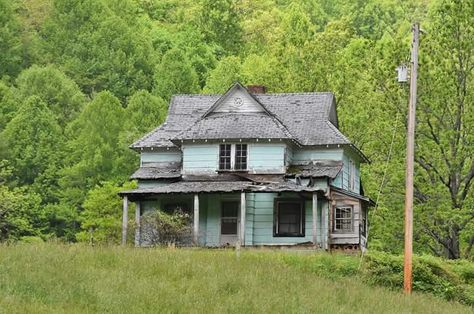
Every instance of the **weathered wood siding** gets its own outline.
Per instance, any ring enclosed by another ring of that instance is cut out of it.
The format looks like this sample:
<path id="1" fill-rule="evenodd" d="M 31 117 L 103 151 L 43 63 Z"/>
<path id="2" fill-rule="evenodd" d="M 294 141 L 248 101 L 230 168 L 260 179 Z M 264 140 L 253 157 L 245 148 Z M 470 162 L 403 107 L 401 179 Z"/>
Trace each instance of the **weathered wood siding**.
<path id="1" fill-rule="evenodd" d="M 143 166 L 151 163 L 162 162 L 180 162 L 181 160 L 181 151 L 177 150 L 165 150 L 167 149 L 158 150 L 154 149 L 156 150 L 152 151 L 141 152 L 140 165 Z"/>
<path id="2" fill-rule="evenodd" d="M 264 112 L 264 110 L 260 104 L 259 104 L 247 93 L 240 90 L 234 90 L 224 99 L 222 101 L 213 111 L 214 112 Z M 241 105 L 237 105 L 238 102 Z M 240 98 L 236 101 L 236 100 L 237 98 Z"/>
<path id="3" fill-rule="evenodd" d="M 219 149 L 219 144 L 187 144 L 182 146 L 183 156 L 183 174 L 200 173 L 215 173 L 218 167 Z"/>
<path id="4" fill-rule="evenodd" d="M 348 150 L 345 150 L 343 156 L 343 167 L 342 171 L 337 178 L 338 185 L 334 184 L 336 186 L 356 193 L 360 193 L 360 159 Z M 354 176 L 354 188 L 351 189 L 349 183 L 349 178 L 350 164 L 351 160 L 353 162 L 355 167 Z M 341 185 L 342 182 L 342 187 Z"/>
<path id="5" fill-rule="evenodd" d="M 250 173 L 285 173 L 285 149 L 286 145 L 282 143 L 277 144 L 267 143 L 253 143 L 248 145 L 248 168 Z"/>
<path id="6" fill-rule="evenodd" d="M 293 157 L 292 159 L 294 163 L 305 162 L 303 161 L 320 160 L 341 160 L 343 156 L 343 148 L 324 148 L 314 147 L 316 148 L 311 148 L 295 149 L 293 152 Z"/>
<path id="7" fill-rule="evenodd" d="M 359 200 L 336 192 L 332 192 L 333 205 L 332 203 L 331 208 L 332 213 L 331 218 L 334 220 L 335 208 L 338 206 L 352 206 L 353 210 L 353 228 L 352 232 L 342 232 L 332 231 L 330 235 L 330 244 L 359 244 L 359 232 L 360 214 L 361 208 Z M 330 223 L 333 229 L 334 221 Z"/>
<path id="8" fill-rule="evenodd" d="M 285 173 L 285 149 L 286 145 L 282 143 L 250 143 L 248 146 L 248 169 L 250 173 Z M 183 174 L 200 173 L 214 173 L 218 170 L 219 152 L 219 144 L 191 144 L 183 145 Z"/>

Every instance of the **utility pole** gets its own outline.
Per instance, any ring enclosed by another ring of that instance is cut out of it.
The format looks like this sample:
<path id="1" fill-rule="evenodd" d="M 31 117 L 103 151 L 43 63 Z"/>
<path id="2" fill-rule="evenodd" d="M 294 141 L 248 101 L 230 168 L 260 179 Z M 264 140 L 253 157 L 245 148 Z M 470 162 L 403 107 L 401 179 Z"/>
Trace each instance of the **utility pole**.
<path id="1" fill-rule="evenodd" d="M 415 23 L 413 26 L 413 39 L 411 57 L 410 93 L 408 113 L 407 141 L 406 170 L 406 185 L 405 208 L 405 238 L 404 261 L 404 292 L 407 294 L 411 294 L 412 288 L 412 276 L 413 226 L 413 210 L 414 180 L 414 155 L 415 133 L 415 125 L 416 121 L 415 117 L 416 111 L 417 89 L 417 78 L 418 58 L 419 38 L 420 30 L 419 23 Z"/>

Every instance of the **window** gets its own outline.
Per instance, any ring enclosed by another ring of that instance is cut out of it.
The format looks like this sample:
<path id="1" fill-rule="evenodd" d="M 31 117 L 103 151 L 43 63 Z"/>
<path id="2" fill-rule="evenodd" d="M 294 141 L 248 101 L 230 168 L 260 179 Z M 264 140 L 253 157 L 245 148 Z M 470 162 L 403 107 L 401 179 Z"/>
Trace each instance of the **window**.
<path id="1" fill-rule="evenodd" d="M 355 189 L 355 165 L 352 159 L 351 161 L 350 159 L 349 164 L 348 181 L 350 191 Z"/>
<path id="2" fill-rule="evenodd" d="M 304 207 L 302 201 L 294 200 L 283 201 L 278 199 L 275 203 L 274 218 L 274 236 L 299 237 L 304 237 L 305 230 L 304 229 Z"/>
<path id="3" fill-rule="evenodd" d="M 246 170 L 247 168 L 247 144 L 236 144 L 235 155 L 235 169 L 238 170 Z"/>
<path id="4" fill-rule="evenodd" d="M 219 159 L 219 169 L 222 170 L 230 170 L 231 168 L 231 144 L 221 144 L 220 146 Z"/>
<path id="5" fill-rule="evenodd" d="M 219 170 L 247 170 L 247 144 L 221 144 L 219 150 Z"/>
<path id="6" fill-rule="evenodd" d="M 361 213 L 362 219 L 360 225 L 360 231 L 363 236 L 367 236 L 367 209 L 362 208 L 362 212 Z"/>
<path id="7" fill-rule="evenodd" d="M 334 224 L 334 231 L 348 232 L 352 232 L 353 230 L 352 208 L 353 207 L 336 207 L 335 211 Z"/>

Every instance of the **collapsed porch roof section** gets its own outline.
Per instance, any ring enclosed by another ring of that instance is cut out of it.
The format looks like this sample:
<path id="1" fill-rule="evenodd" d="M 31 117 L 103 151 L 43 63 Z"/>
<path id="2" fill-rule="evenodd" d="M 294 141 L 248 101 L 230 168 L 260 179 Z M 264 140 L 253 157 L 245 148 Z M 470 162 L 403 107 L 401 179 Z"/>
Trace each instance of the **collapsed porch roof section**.
<path id="1" fill-rule="evenodd" d="M 180 181 L 161 186 L 149 188 L 140 188 L 132 190 L 119 192 L 119 194 L 123 196 L 137 197 L 150 195 L 163 194 L 177 194 L 200 193 L 220 193 L 243 192 L 266 192 L 270 193 L 287 192 L 326 192 L 325 190 L 319 187 L 311 187 L 299 185 L 291 182 L 258 183 L 249 181 L 231 181 L 209 182 L 190 182 Z"/>

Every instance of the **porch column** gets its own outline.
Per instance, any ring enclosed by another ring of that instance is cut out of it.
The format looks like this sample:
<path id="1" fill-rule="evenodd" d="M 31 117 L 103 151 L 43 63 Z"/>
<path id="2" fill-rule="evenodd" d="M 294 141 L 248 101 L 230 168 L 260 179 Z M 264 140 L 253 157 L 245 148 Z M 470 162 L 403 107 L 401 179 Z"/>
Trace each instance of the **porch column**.
<path id="1" fill-rule="evenodd" d="M 317 192 L 313 192 L 312 199 L 312 227 L 313 245 L 316 246 L 317 244 L 317 201 L 318 203 L 317 196 Z"/>
<path id="2" fill-rule="evenodd" d="M 138 247 L 140 246 L 141 228 L 141 220 L 140 222 L 141 216 L 141 205 L 140 201 L 138 201 L 136 202 L 135 221 L 136 228 L 135 231 L 135 246 Z"/>
<path id="3" fill-rule="evenodd" d="M 198 194 L 195 194 L 194 197 L 194 207 L 193 226 L 193 242 L 196 247 L 199 243 L 198 244 L 199 238 L 199 198 Z"/>
<path id="4" fill-rule="evenodd" d="M 244 246 L 245 244 L 245 232 L 246 212 L 246 194 L 245 192 L 241 192 L 241 196 L 240 209 L 241 210 L 240 217 L 240 235 L 239 240 L 241 245 Z"/>
<path id="5" fill-rule="evenodd" d="M 126 245 L 127 236 L 128 220 L 128 196 L 124 196 L 123 201 L 123 208 L 122 227 L 122 245 Z"/>

